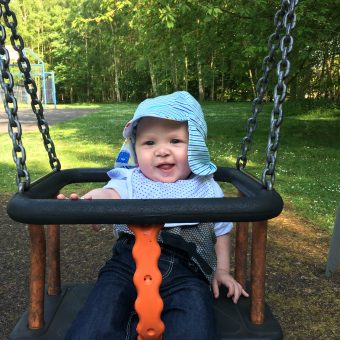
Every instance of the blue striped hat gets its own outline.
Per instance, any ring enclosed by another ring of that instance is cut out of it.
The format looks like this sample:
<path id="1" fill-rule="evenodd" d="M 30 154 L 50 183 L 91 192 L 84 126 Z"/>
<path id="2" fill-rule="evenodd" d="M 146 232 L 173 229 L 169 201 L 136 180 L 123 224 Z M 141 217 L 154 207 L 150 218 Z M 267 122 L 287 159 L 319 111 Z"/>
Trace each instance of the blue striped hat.
<path id="1" fill-rule="evenodd" d="M 188 149 L 188 161 L 190 169 L 194 174 L 203 176 L 213 174 L 217 168 L 210 160 L 208 149 L 205 142 L 207 135 L 207 126 L 204 118 L 204 114 L 199 103 L 187 92 L 183 91 L 179 91 L 171 94 L 144 100 L 137 108 L 132 119 L 126 125 L 123 131 L 123 135 L 126 140 L 116 160 L 116 167 L 130 167 L 135 165 L 136 159 L 133 146 L 134 129 L 137 125 L 139 119 L 143 117 L 154 117 L 179 121 L 188 121 L 189 142 Z"/>

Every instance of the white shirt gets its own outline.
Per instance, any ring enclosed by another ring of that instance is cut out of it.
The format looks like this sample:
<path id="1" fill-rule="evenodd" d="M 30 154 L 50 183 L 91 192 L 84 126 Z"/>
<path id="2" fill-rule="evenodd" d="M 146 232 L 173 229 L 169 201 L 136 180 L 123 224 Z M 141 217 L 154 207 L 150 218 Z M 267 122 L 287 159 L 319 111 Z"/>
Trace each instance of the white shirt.
<path id="1" fill-rule="evenodd" d="M 184 198 L 205 198 L 224 197 L 224 194 L 218 183 L 214 180 L 212 175 L 203 176 L 199 176 L 192 174 L 187 180 L 179 180 L 173 183 L 156 182 L 151 180 L 144 176 L 142 172 L 137 168 L 129 169 L 119 168 L 115 168 L 107 172 L 111 180 L 103 187 L 113 189 L 120 195 L 121 199 L 161 199 Z M 218 222 L 214 224 L 215 235 L 220 236 L 230 232 L 233 226 L 232 222 Z M 195 225 L 199 222 L 187 223 L 166 223 L 164 227 L 169 228 L 184 225 Z"/>

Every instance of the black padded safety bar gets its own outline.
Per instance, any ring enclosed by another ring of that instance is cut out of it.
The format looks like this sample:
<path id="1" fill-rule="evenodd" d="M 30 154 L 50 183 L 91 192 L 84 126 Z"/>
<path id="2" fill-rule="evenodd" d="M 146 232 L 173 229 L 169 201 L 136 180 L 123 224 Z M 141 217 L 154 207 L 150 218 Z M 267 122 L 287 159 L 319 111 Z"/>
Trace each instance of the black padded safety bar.
<path id="1" fill-rule="evenodd" d="M 275 190 L 267 191 L 258 180 L 239 170 L 232 168 L 219 168 L 215 176 L 216 181 L 229 182 L 243 193 L 244 197 L 192 199 L 155 199 L 89 200 L 58 200 L 53 198 L 65 186 L 74 183 L 101 182 L 107 182 L 109 178 L 106 173 L 109 169 L 78 168 L 53 172 L 33 183 L 29 191 L 15 194 L 8 203 L 7 210 L 10 217 L 15 221 L 30 224 L 118 224 L 122 223 L 139 224 L 147 224 L 173 222 L 185 222 L 258 221 L 270 219 L 280 214 L 283 208 L 283 202 L 280 196 Z"/>

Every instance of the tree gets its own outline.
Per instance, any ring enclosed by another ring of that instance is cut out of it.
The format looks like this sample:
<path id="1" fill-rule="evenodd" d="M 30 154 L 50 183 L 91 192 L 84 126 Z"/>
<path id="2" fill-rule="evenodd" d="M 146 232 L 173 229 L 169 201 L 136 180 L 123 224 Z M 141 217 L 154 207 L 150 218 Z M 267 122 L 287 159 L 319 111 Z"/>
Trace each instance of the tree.
<path id="1" fill-rule="evenodd" d="M 58 100 L 69 101 L 110 101 L 135 100 L 183 89 L 188 90 L 201 100 L 251 100 L 255 94 L 256 83 L 262 72 L 262 61 L 267 52 L 267 38 L 274 30 L 273 17 L 280 4 L 278 0 L 259 0 L 251 3 L 245 0 L 236 1 L 226 0 L 104 0 L 99 2 L 95 0 L 38 0 L 34 2 L 26 0 L 12 0 L 11 5 L 17 14 L 21 33 L 27 45 L 42 57 L 56 73 Z M 317 3 L 311 0 L 300 1 L 297 8 L 297 27 L 293 32 L 295 39 L 294 49 L 289 59 L 293 61 L 289 80 L 291 98 L 323 98 L 339 101 L 339 67 L 340 59 L 339 0 Z"/>

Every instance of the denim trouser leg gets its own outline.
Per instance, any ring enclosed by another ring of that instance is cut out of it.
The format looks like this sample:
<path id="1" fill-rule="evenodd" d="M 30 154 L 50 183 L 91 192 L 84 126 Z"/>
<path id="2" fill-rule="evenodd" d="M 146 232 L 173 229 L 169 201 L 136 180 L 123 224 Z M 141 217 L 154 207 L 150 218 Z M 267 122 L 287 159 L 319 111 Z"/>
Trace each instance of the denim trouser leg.
<path id="1" fill-rule="evenodd" d="M 137 339 L 136 327 L 138 322 L 138 318 L 134 310 L 134 302 L 136 298 L 136 290 L 131 279 L 135 270 L 135 265 L 131 252 L 134 240 L 127 238 L 118 241 L 114 248 L 112 257 L 101 270 L 97 281 L 84 306 L 73 323 L 66 337 L 67 340 L 79 340 L 112 339 L 116 340 Z M 163 340 L 211 340 L 216 339 L 214 314 L 213 309 L 213 299 L 207 283 L 199 274 L 193 272 L 174 255 L 162 252 L 159 262 L 159 268 L 163 277 L 160 293 L 164 302 L 164 307 L 162 315 L 162 319 L 165 324 L 166 329 L 163 335 Z"/>

